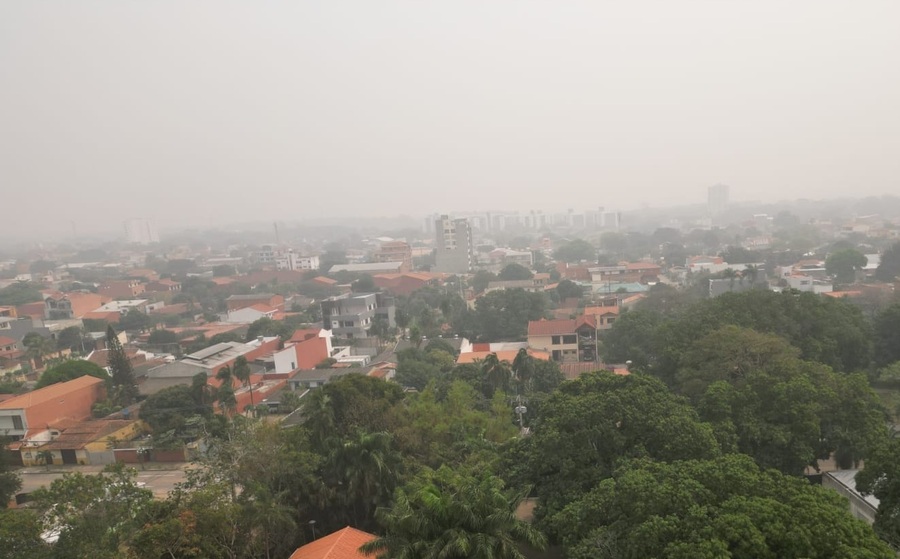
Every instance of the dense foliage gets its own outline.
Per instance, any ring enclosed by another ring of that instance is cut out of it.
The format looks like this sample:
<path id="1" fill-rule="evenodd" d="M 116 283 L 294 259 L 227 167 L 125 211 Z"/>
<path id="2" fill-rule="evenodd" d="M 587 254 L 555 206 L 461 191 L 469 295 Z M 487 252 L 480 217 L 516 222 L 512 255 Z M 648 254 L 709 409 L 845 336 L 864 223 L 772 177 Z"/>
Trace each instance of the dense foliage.
<path id="1" fill-rule="evenodd" d="M 87 375 L 102 379 L 107 382 L 110 382 L 110 377 L 106 370 L 90 361 L 78 359 L 68 360 L 47 369 L 40 377 L 35 387 L 36 389 L 62 382 L 66 382 Z"/>

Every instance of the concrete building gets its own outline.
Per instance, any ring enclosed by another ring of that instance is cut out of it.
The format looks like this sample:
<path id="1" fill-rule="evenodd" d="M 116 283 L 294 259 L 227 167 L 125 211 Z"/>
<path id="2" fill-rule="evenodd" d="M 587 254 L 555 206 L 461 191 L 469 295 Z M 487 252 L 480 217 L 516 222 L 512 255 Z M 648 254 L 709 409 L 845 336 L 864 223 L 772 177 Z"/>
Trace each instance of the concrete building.
<path id="1" fill-rule="evenodd" d="M 291 271 L 306 270 L 318 270 L 320 266 L 319 256 L 302 256 L 293 252 L 293 249 L 289 249 L 287 252 L 275 253 L 274 260 L 276 270 L 287 270 Z"/>
<path id="2" fill-rule="evenodd" d="M 346 272 L 366 274 L 370 275 L 381 274 L 399 274 L 405 272 L 403 262 L 399 261 L 389 261 L 385 262 L 337 264 L 331 267 L 329 273 L 333 274 L 339 272 Z"/>
<path id="3" fill-rule="evenodd" d="M 724 184 L 716 184 L 708 188 L 708 210 L 711 215 L 716 215 L 726 210 L 729 203 L 729 186 Z"/>
<path id="4" fill-rule="evenodd" d="M 323 300 L 321 304 L 324 328 L 333 332 L 334 336 L 347 339 L 370 337 L 370 331 L 375 320 L 380 317 L 389 328 L 395 327 L 395 305 L 392 297 L 379 293 L 349 293 Z"/>
<path id="5" fill-rule="evenodd" d="M 835 491 L 844 497 L 849 501 L 850 511 L 853 516 L 862 520 L 871 526 L 874 522 L 876 513 L 880 503 L 878 499 L 871 495 L 864 495 L 859 492 L 856 487 L 855 477 L 859 470 L 853 469 L 849 470 L 840 470 L 824 473 L 822 477 L 822 485 Z"/>
<path id="6" fill-rule="evenodd" d="M 128 219 L 124 224 L 126 235 L 126 239 L 128 243 L 140 244 L 145 245 L 159 242 L 159 235 L 154 222 L 146 219 Z"/>
<path id="7" fill-rule="evenodd" d="M 70 292 L 47 296 L 44 301 L 45 308 L 44 313 L 44 318 L 54 320 L 81 318 L 88 313 L 100 307 L 111 300 L 110 298 L 99 294 L 84 292 Z"/>
<path id="8" fill-rule="evenodd" d="M 408 243 L 401 241 L 389 241 L 381 244 L 379 250 L 372 255 L 375 262 L 403 262 L 401 272 L 409 272 L 412 268 L 412 249 Z"/>
<path id="9" fill-rule="evenodd" d="M 73 380 L 55 384 L 0 402 L 0 433 L 4 433 L 15 441 L 25 438 L 32 438 L 44 431 L 52 432 L 54 424 L 64 421 L 81 421 L 91 417 L 92 406 L 104 397 L 104 380 L 91 376 L 83 376 Z"/>
<path id="10" fill-rule="evenodd" d="M 444 273 L 461 274 L 470 273 L 475 259 L 472 229 L 467 219 L 452 219 L 447 215 L 442 215 L 435 223 L 436 245 L 436 254 L 434 271 Z"/>

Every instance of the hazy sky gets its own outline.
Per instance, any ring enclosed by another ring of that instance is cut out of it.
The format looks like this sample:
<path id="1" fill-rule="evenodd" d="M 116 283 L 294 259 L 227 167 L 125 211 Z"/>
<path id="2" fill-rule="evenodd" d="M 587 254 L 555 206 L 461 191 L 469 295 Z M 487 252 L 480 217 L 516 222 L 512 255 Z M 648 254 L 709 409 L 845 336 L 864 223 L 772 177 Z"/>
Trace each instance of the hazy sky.
<path id="1" fill-rule="evenodd" d="M 616 1 L 558 2 L 330 0 L 292 1 L 0 1 L 0 228 L 68 231 L 73 219 L 82 231 L 115 227 L 126 217 L 150 217 L 165 227 L 182 221 L 200 226 L 323 215 L 389 215 L 492 208 L 557 210 L 601 205 L 617 209 L 703 201 L 709 184 L 728 183 L 736 200 L 900 193 L 900 1 Z"/>

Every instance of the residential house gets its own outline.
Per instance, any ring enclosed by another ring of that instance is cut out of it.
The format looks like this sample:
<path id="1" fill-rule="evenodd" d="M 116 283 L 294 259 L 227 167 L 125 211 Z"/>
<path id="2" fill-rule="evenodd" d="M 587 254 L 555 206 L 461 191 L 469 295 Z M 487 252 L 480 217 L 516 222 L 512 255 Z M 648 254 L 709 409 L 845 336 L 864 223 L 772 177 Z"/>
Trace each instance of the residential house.
<path id="1" fill-rule="evenodd" d="M 49 440 L 44 437 L 37 437 L 33 440 L 25 440 L 19 449 L 23 465 L 30 466 L 44 464 L 44 455 L 50 459 L 45 464 L 83 465 L 92 464 L 92 453 L 107 451 L 112 440 L 129 441 L 141 433 L 140 420 L 111 419 L 109 420 L 94 420 L 77 422 L 71 425 L 65 425 L 51 431 Z M 42 456 L 40 462 L 37 456 Z"/>
<path id="2" fill-rule="evenodd" d="M 234 310 L 230 310 L 227 314 L 223 322 L 242 324 L 250 324 L 260 319 L 265 318 L 276 320 L 283 318 L 283 312 L 277 309 L 264 304 L 257 303 L 249 306 Z"/>
<path id="3" fill-rule="evenodd" d="M 533 274 L 532 279 L 522 280 L 502 280 L 489 282 L 485 292 L 486 293 L 499 290 L 512 289 L 522 289 L 529 292 L 542 292 L 546 290 L 549 285 L 549 274 L 543 273 Z"/>
<path id="4" fill-rule="evenodd" d="M 833 291 L 833 285 L 830 281 L 819 280 L 807 275 L 799 274 L 794 274 L 784 278 L 789 288 L 803 292 L 810 292 L 819 294 L 826 293 Z"/>
<path id="5" fill-rule="evenodd" d="M 207 373 L 208 382 L 215 384 L 214 378 L 219 370 L 226 366 L 232 366 L 237 358 L 243 356 L 250 364 L 259 357 L 271 354 L 278 350 L 281 342 L 279 337 L 260 338 L 247 343 L 231 342 L 218 343 L 197 352 L 187 355 L 183 359 L 154 368 L 147 371 L 146 380 L 139 385 L 139 392 L 144 395 L 150 395 L 170 386 L 181 385 L 191 385 L 194 376 L 200 373 Z"/>
<path id="6" fill-rule="evenodd" d="M 532 251 L 526 250 L 515 250 L 503 247 L 494 249 L 487 255 L 493 265 L 497 267 L 502 267 L 509 264 L 517 264 L 530 269 L 534 263 L 534 255 Z"/>
<path id="7" fill-rule="evenodd" d="M 292 249 L 289 249 L 288 252 L 281 252 L 276 254 L 274 260 L 276 270 L 286 270 L 290 271 L 305 270 L 317 270 L 320 266 L 319 256 L 304 256 L 294 253 Z"/>
<path id="8" fill-rule="evenodd" d="M 422 272 L 411 272 L 400 274 L 377 274 L 372 276 L 375 286 L 382 290 L 398 296 L 407 296 L 425 287 L 439 284 L 442 275 Z"/>
<path id="9" fill-rule="evenodd" d="M 227 308 L 229 312 L 234 311 L 253 306 L 258 304 L 265 305 L 280 311 L 284 311 L 284 297 L 280 295 L 269 293 L 253 293 L 255 294 L 237 295 L 232 295 L 226 299 Z"/>
<path id="10" fill-rule="evenodd" d="M 401 262 L 402 264 L 400 273 L 407 272 L 412 269 L 412 250 L 409 244 L 403 241 L 388 241 L 381 244 L 379 250 L 373 254 L 373 260 L 378 263 Z"/>
<path id="11" fill-rule="evenodd" d="M 176 293 L 181 291 L 181 283 L 170 279 L 158 279 L 160 280 L 153 281 L 146 284 L 146 292 L 151 293 Z"/>
<path id="12" fill-rule="evenodd" d="M 550 352 L 552 360 L 562 362 L 585 361 L 595 361 L 597 357 L 597 324 L 594 317 L 584 315 L 575 319 L 565 319 L 530 321 L 528 325 L 528 344 L 530 348 L 537 349 Z"/>
<path id="13" fill-rule="evenodd" d="M 288 559 L 373 559 L 376 553 L 364 554 L 358 550 L 361 546 L 376 539 L 375 535 L 352 528 L 349 526 L 315 540 L 295 550 Z"/>
<path id="14" fill-rule="evenodd" d="M 48 295 L 44 301 L 44 318 L 52 320 L 63 319 L 83 318 L 86 314 L 97 309 L 107 303 L 111 301 L 111 298 L 103 295 L 87 292 L 69 292 L 67 293 L 59 293 Z"/>
<path id="15" fill-rule="evenodd" d="M 393 297 L 380 293 L 350 293 L 324 299 L 321 303 L 324 329 L 333 330 L 334 336 L 348 339 L 357 338 L 368 338 L 374 322 L 378 318 L 382 319 L 388 328 L 395 328 L 395 305 Z"/>
<path id="16" fill-rule="evenodd" d="M 661 266 L 652 263 L 642 262 L 635 262 L 633 263 L 623 263 L 613 266 L 599 266 L 590 268 L 591 278 L 592 283 L 596 284 L 607 283 L 640 283 L 645 284 L 658 282 L 658 277 L 661 272 Z"/>
<path id="17" fill-rule="evenodd" d="M 324 360 L 332 356 L 333 352 L 332 337 L 332 331 L 324 329 L 297 329 L 285 344 L 285 350 L 292 350 L 295 360 L 289 369 L 312 369 Z"/>
<path id="18" fill-rule="evenodd" d="M 107 281 L 101 284 L 98 289 L 98 293 L 103 296 L 113 299 L 137 299 L 141 295 L 145 293 L 145 285 L 138 280 L 134 279 L 116 280 Z"/>
<path id="19" fill-rule="evenodd" d="M 92 406 L 103 398 L 105 394 L 104 380 L 90 376 L 83 376 L 70 381 L 55 384 L 0 402 L 0 433 L 4 433 L 15 441 L 33 437 L 41 432 L 52 431 L 53 425 L 64 420 L 82 421 L 91 417 Z"/>
<path id="20" fill-rule="evenodd" d="M 591 316 L 594 318 L 598 330 L 607 330 L 611 329 L 614 322 L 618 319 L 620 310 L 618 305 L 614 305 L 610 306 L 598 306 L 586 307 L 584 310 L 584 315 Z"/>

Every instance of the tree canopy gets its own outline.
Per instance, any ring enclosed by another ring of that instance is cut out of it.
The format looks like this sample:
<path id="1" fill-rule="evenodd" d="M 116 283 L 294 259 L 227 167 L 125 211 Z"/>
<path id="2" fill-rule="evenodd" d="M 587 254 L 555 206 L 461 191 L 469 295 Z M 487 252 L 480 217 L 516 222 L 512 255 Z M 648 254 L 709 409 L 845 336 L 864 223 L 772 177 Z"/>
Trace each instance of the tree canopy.
<path id="1" fill-rule="evenodd" d="M 590 243 L 582 239 L 575 239 L 560 246 L 555 250 L 553 255 L 556 260 L 575 263 L 576 262 L 587 261 L 593 263 L 597 261 L 597 249 Z"/>
<path id="2" fill-rule="evenodd" d="M 110 375 L 102 368 L 90 361 L 78 359 L 71 359 L 63 362 L 47 369 L 39 378 L 35 388 L 42 388 L 49 385 L 72 380 L 87 375 L 102 379 L 108 383 L 110 380 Z"/>
<path id="3" fill-rule="evenodd" d="M 826 270 L 838 283 L 852 283 L 855 279 L 856 273 L 867 265 L 868 259 L 864 254 L 852 248 L 839 250 L 827 256 L 825 264 Z"/>
<path id="4" fill-rule="evenodd" d="M 880 261 L 875 273 L 875 278 L 880 281 L 889 282 L 894 281 L 900 274 L 900 241 L 892 245 L 883 252 L 881 256 Z"/>
<path id="5" fill-rule="evenodd" d="M 514 280 L 527 280 L 533 278 L 533 272 L 527 268 L 517 263 L 510 263 L 503 267 L 503 268 L 498 275 L 498 279 L 503 281 Z"/>
<path id="6" fill-rule="evenodd" d="M 756 559 L 761 558 L 796 559 L 842 557 L 889 558 L 895 555 L 862 521 L 852 517 L 842 496 L 830 490 L 812 485 L 804 479 L 783 475 L 771 470 L 761 470 L 746 456 L 728 455 L 708 460 L 694 460 L 669 463 L 640 460 L 625 464 L 548 520 L 567 546 L 568 556 L 574 559 L 610 559 L 647 557 Z"/>

